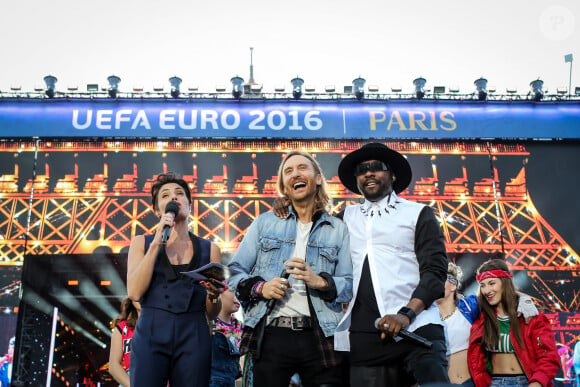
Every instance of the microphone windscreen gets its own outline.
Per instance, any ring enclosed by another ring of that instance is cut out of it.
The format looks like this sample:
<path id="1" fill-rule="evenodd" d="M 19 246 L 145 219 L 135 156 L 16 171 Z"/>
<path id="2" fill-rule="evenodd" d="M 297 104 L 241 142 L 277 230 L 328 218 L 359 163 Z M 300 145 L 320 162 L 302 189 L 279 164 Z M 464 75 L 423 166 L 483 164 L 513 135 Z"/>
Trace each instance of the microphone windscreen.
<path id="1" fill-rule="evenodd" d="M 179 203 L 175 201 L 172 200 L 167 204 L 165 209 L 165 213 L 172 213 L 175 217 L 179 213 L 180 207 Z"/>

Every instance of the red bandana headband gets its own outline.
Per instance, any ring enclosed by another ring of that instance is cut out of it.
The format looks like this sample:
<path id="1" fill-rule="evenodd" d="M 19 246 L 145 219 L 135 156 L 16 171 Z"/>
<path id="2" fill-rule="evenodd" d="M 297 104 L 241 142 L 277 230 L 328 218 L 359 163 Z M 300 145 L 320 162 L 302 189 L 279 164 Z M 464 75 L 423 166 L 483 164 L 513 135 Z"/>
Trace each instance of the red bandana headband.
<path id="1" fill-rule="evenodd" d="M 479 283 L 483 280 L 491 278 L 499 278 L 504 277 L 511 278 L 514 276 L 508 271 L 503 270 L 499 269 L 495 269 L 497 270 L 492 270 L 488 271 L 478 274 L 476 278 L 478 283 Z"/>

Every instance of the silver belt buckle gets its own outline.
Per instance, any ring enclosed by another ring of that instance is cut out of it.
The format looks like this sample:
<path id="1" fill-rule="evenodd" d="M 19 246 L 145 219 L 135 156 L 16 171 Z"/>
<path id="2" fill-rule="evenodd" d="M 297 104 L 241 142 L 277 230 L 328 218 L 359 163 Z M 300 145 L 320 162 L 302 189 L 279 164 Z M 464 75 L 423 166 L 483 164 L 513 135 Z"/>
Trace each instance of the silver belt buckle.
<path id="1" fill-rule="evenodd" d="M 302 317 L 290 317 L 291 327 L 292 330 L 295 331 L 302 331 L 303 329 L 303 327 L 299 328 L 294 325 L 297 324 L 298 324 L 298 319 Z"/>

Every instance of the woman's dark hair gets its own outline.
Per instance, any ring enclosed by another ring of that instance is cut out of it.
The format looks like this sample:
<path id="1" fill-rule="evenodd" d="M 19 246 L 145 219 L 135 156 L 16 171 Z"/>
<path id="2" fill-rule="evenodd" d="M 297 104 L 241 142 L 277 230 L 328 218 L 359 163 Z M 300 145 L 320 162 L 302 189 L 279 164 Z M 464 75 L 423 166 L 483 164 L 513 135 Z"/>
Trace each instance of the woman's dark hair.
<path id="1" fill-rule="evenodd" d="M 136 324 L 139 314 L 137 310 L 133 304 L 130 298 L 127 297 L 122 300 L 121 306 L 121 311 L 119 315 L 112 320 L 111 327 L 114 329 L 119 322 L 124 320 L 127 321 L 127 325 L 134 327 Z"/>
<path id="2" fill-rule="evenodd" d="M 506 277 L 496 278 L 502 283 L 501 305 L 509 317 L 510 323 L 510 328 L 514 333 L 518 344 L 522 345 L 520 325 L 517 310 L 519 299 L 515 286 L 511 278 Z M 478 298 L 480 309 L 484 316 L 483 342 L 485 347 L 489 348 L 493 348 L 497 346 L 499 338 L 499 324 L 497 320 L 497 315 L 495 307 L 491 306 L 487 300 L 482 295 L 479 290 Z M 477 274 L 493 270 L 500 270 L 509 271 L 507 263 L 502 259 L 490 259 L 482 264 L 477 270 Z"/>
<path id="3" fill-rule="evenodd" d="M 185 192 L 188 199 L 189 203 L 191 203 L 191 192 L 188 183 L 178 175 L 172 172 L 167 173 L 158 175 L 156 181 L 153 185 L 151 189 L 152 203 L 154 210 L 158 210 L 157 200 L 158 194 L 162 186 L 171 183 L 177 184 L 183 188 Z"/>

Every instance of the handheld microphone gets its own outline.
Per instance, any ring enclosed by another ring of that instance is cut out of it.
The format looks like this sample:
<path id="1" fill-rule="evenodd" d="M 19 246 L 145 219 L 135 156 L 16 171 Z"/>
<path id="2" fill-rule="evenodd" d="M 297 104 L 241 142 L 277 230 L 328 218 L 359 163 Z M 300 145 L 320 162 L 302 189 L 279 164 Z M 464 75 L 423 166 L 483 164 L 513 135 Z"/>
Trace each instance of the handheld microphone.
<path id="1" fill-rule="evenodd" d="M 166 205 L 165 212 L 166 214 L 171 213 L 176 217 L 179 212 L 180 208 L 179 203 L 175 201 L 171 201 Z M 171 231 L 171 227 L 167 225 L 165 225 L 163 230 L 162 239 L 162 243 L 164 246 L 169 238 Z"/>
<path id="2" fill-rule="evenodd" d="M 267 316 L 271 313 L 275 306 L 277 299 L 271 298 L 273 299 L 268 300 L 266 310 L 266 316 Z M 286 268 L 284 268 L 282 274 L 281 272 L 280 278 L 283 278 L 288 279 L 290 275 L 286 270 Z"/>
<path id="3" fill-rule="evenodd" d="M 419 335 L 416 334 L 405 329 L 401 329 L 398 334 L 399 336 L 415 343 L 426 347 L 427 348 L 431 348 L 432 346 L 432 342 Z M 377 318 L 374 323 L 374 327 L 378 330 L 380 330 L 379 325 L 381 318 Z"/>

